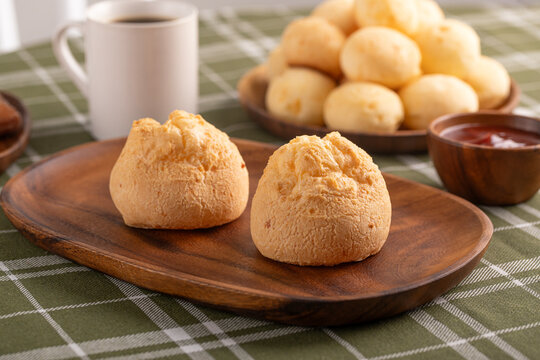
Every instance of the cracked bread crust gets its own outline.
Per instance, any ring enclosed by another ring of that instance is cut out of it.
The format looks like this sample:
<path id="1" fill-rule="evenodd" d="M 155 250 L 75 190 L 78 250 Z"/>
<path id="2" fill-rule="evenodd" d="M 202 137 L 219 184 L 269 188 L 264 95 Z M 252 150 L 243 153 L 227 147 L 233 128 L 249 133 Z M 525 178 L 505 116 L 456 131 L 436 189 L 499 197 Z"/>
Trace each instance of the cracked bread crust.
<path id="1" fill-rule="evenodd" d="M 170 114 L 169 119 L 163 126 L 153 119 L 146 118 L 134 122 L 126 143 L 111 173 L 110 182 L 110 192 L 115 205 L 122 215 L 126 225 L 141 228 L 181 229 L 206 228 L 224 224 L 238 218 L 246 207 L 249 189 L 247 168 L 237 148 L 225 134 L 206 121 L 200 116 L 177 110 Z"/>
<path id="2" fill-rule="evenodd" d="M 391 218 L 391 203 L 384 179 L 369 155 L 336 132 L 332 132 L 322 139 L 315 136 L 300 136 L 280 148 L 271 156 L 260 180 L 252 202 L 251 217 L 251 232 L 254 243 L 263 256 L 277 261 L 300 265 L 334 265 L 345 262 L 359 261 L 380 251 L 388 236 Z"/>

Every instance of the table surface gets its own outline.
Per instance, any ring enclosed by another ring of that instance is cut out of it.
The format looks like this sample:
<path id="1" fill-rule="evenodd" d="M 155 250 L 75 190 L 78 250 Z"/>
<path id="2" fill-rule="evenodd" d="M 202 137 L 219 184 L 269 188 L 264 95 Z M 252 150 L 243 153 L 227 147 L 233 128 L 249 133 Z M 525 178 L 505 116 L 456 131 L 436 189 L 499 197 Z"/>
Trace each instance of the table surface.
<path id="1" fill-rule="evenodd" d="M 76 358 L 163 358 L 168 357 L 200 359 L 218 358 L 265 359 L 288 358 L 300 359 L 485 358 L 540 358 L 540 198 L 538 194 L 528 202 L 512 207 L 482 207 L 494 224 L 494 234 L 490 247 L 478 267 L 454 289 L 422 307 L 393 318 L 368 324 L 334 328 L 309 328 L 281 325 L 247 318 L 193 304 L 187 301 L 143 289 L 81 266 L 37 248 L 16 231 L 2 213 L 0 219 L 0 359 L 21 358 L 59 359 Z M 281 140 L 267 133 L 251 121 L 239 106 L 235 86 L 244 72 L 265 60 L 268 52 L 278 43 L 280 33 L 286 24 L 307 11 L 277 7 L 264 10 L 234 10 L 202 11 L 200 19 L 200 109 L 204 117 L 231 136 L 281 144 Z M 1 185 L 23 168 L 55 152 L 93 140 L 87 131 L 87 103 L 55 60 L 49 42 L 0 56 L 0 88 L 20 96 L 30 109 L 33 122 L 31 141 L 23 156 L 0 177 Z M 502 62 L 523 90 L 520 113 L 540 115 L 540 6 L 530 7 L 446 8 L 448 16 L 460 18 L 475 27 L 481 36 L 484 53 Z M 381 170 L 439 188 L 440 181 L 427 155 L 374 156 Z M 80 49 L 80 41 L 75 41 L 75 47 Z"/>

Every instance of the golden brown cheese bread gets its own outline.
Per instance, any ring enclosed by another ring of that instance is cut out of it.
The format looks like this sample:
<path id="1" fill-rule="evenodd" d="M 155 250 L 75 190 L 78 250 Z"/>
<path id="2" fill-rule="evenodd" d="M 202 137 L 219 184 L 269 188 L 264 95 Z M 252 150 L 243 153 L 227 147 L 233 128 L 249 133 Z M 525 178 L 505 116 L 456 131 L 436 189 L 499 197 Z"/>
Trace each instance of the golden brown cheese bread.
<path id="1" fill-rule="evenodd" d="M 419 24 L 417 3 L 413 0 L 356 0 L 355 5 L 355 15 L 357 23 L 361 28 L 372 26 L 381 26 L 393 28 L 408 35 L 412 35 L 417 31 Z"/>
<path id="2" fill-rule="evenodd" d="M 509 74 L 502 64 L 493 59 L 486 56 L 482 56 L 465 79 L 467 83 L 469 83 L 477 93 L 479 100 L 479 109 L 493 109 L 500 105 L 508 98 L 510 91 L 510 84 L 511 82 Z"/>
<path id="3" fill-rule="evenodd" d="M 339 55 L 345 40 L 345 36 L 341 30 L 323 18 L 317 17 L 309 17 L 295 20 L 288 25 L 284 31 L 281 43 L 287 63 L 292 66 L 301 66 L 310 67 L 323 72 L 337 79 L 341 74 L 341 70 L 339 62 Z"/>
<path id="4" fill-rule="evenodd" d="M 388 133 L 396 131 L 399 127 L 403 120 L 404 114 L 403 106 L 399 97 L 394 91 L 377 84 L 366 82 L 348 82 L 333 90 L 327 98 L 324 105 L 324 112 L 325 124 L 331 129 L 361 132 L 379 132 Z"/>
<path id="5" fill-rule="evenodd" d="M 443 74 L 452 75 L 463 79 L 470 73 L 480 58 L 481 51 L 480 44 L 480 40 L 474 29 L 465 23 L 454 19 L 445 19 L 423 30 L 416 35 L 415 39 L 420 49 L 422 57 L 422 71 L 428 74 L 434 74 L 438 73 Z"/>
<path id="6" fill-rule="evenodd" d="M 391 203 L 384 179 L 369 155 L 337 132 L 333 132 L 322 138 L 315 136 L 300 136 L 281 147 L 270 157 L 253 198 L 251 212 L 251 233 L 253 241 L 262 255 L 277 261 L 301 265 L 334 265 L 345 262 L 359 261 L 380 251 L 388 236 L 391 218 Z"/>
<path id="7" fill-rule="evenodd" d="M 142 228 L 183 229 L 207 228 L 233 221 L 241 215 L 247 204 L 249 188 L 248 172 L 241 155 L 236 147 L 225 134 L 206 121 L 200 116 L 177 110 L 170 114 L 169 119 L 163 126 L 153 119 L 146 118 L 134 122 L 126 143 L 111 173 L 110 180 L 110 191 L 114 204 L 122 215 L 126 225 Z"/>
<path id="8" fill-rule="evenodd" d="M 470 85 L 452 75 L 432 74 L 430 75 L 425 75 L 404 87 L 398 92 L 404 105 L 405 115 L 404 123 L 407 128 L 412 129 L 427 129 L 432 121 L 436 118 L 443 115 L 448 114 L 464 112 L 474 112 L 478 110 L 478 96 Z"/>
<path id="9" fill-rule="evenodd" d="M 375 26 L 361 29 L 352 34 L 346 41 L 340 56 L 340 62 L 344 73 L 347 78 L 354 81 L 371 81 L 392 88 L 398 88 L 420 75 L 421 56 L 418 47 L 411 39 L 399 32 L 389 28 Z"/>
<path id="10" fill-rule="evenodd" d="M 323 125 L 323 105 L 326 98 L 336 85 L 333 79 L 317 71 L 306 68 L 288 68 L 280 75 L 271 80 L 265 98 L 266 106 L 269 112 L 274 116 L 284 121 L 297 124 L 319 125 Z"/>
<path id="11" fill-rule="evenodd" d="M 417 7 L 418 13 L 418 28 L 416 33 L 420 33 L 427 30 L 428 28 L 437 24 L 445 19 L 444 13 L 435 0 L 416 0 Z"/>
<path id="12" fill-rule="evenodd" d="M 282 49 L 281 45 L 278 45 L 270 52 L 268 57 L 267 64 L 267 70 L 269 79 L 272 79 L 280 75 L 288 69 L 288 64 Z"/>
<path id="13" fill-rule="evenodd" d="M 311 16 L 320 17 L 325 19 L 339 28 L 347 36 L 359 28 L 356 22 L 354 11 L 354 0 L 326 0 L 320 4 L 312 11 Z"/>

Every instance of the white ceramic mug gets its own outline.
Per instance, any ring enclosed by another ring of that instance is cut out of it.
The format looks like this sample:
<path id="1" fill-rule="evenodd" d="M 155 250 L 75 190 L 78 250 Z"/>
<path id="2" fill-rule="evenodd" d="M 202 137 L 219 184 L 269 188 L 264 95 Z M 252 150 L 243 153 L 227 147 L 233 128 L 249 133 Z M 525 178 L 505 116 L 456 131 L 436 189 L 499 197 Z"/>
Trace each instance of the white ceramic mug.
<path id="1" fill-rule="evenodd" d="M 175 109 L 181 109 L 196 113 L 198 98 L 198 10 L 192 5 L 177 1 L 155 0 L 116 0 L 99 2 L 88 8 L 86 15 L 87 19 L 85 23 L 77 22 L 69 23 L 58 31 L 53 40 L 54 51 L 59 62 L 66 70 L 76 85 L 88 98 L 90 114 L 90 128 L 94 136 L 100 140 L 127 135 L 133 121 L 143 117 L 152 117 L 161 122 L 166 121 L 169 113 Z M 71 29 L 77 29 L 84 34 L 86 64 L 87 74 L 75 60 L 67 44 L 67 32 Z M 139 22 L 143 19 L 156 19 L 152 22 Z"/>

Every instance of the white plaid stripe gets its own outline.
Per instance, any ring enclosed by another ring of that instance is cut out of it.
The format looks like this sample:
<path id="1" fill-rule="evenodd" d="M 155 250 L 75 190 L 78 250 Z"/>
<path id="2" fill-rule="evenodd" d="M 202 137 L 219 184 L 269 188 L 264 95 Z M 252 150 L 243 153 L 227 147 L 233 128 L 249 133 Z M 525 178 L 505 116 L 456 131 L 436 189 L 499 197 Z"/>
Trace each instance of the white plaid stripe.
<path id="1" fill-rule="evenodd" d="M 15 229 L 14 229 L 8 229 L 4 230 L 0 230 L 0 234 L 14 233 L 19 231 Z"/>
<path id="2" fill-rule="evenodd" d="M 534 290 L 529 287 L 523 282 L 517 279 L 496 265 L 492 263 L 485 259 L 481 259 L 481 262 L 487 265 L 503 276 L 510 280 L 510 281 L 518 286 L 522 287 L 522 288 L 535 297 L 540 300 L 540 294 Z"/>
<path id="3" fill-rule="evenodd" d="M 166 330 L 141 333 L 106 339 L 95 340 L 79 343 L 80 347 L 89 355 L 94 355 L 107 352 L 112 352 L 149 346 L 170 343 L 171 339 L 167 335 Z M 5 356 L 0 356 L 0 360 L 15 358 L 16 359 L 38 357 L 44 359 L 41 355 L 43 353 L 52 355 L 47 359 L 56 359 L 72 357 L 73 355 L 69 350 L 67 345 L 39 349 Z M 177 348 L 165 350 L 173 355 L 185 353 L 196 353 L 205 349 L 213 349 L 227 346 L 221 342 L 213 341 L 194 345 L 192 341 L 185 339 L 183 340 L 177 340 L 180 344 L 184 344 L 182 348 Z M 249 329 L 258 326 L 266 324 L 260 321 L 240 318 L 232 318 L 230 319 L 219 320 L 215 323 L 224 329 L 229 330 Z M 301 328 L 292 328 L 283 332 L 269 331 L 260 331 L 252 333 L 253 337 L 259 335 L 259 339 L 265 339 L 305 330 Z M 208 335 L 208 331 L 202 324 L 186 325 L 181 329 L 195 337 L 201 337 Z M 244 337 L 241 342 L 247 342 Z M 180 328 L 172 328 L 171 330 L 176 330 Z M 155 353 L 153 357 L 160 356 Z"/>
<path id="4" fill-rule="evenodd" d="M 223 128 L 222 130 L 228 134 L 232 136 L 233 136 L 236 131 L 256 128 L 258 125 L 253 123 L 252 121 L 247 121 L 249 122 L 243 122 L 232 124 Z"/>
<path id="5" fill-rule="evenodd" d="M 224 93 L 228 94 L 231 98 L 236 99 L 237 95 L 236 90 L 225 81 L 215 72 L 209 67 L 203 63 L 200 64 L 200 69 L 204 75 L 214 83 L 219 86 Z"/>
<path id="6" fill-rule="evenodd" d="M 533 323 L 516 327 L 508 328 L 488 333 L 481 335 L 475 336 L 460 340 L 438 345 L 428 346 L 406 351 L 385 355 L 369 358 L 369 360 L 379 360 L 394 359 L 404 357 L 436 350 L 471 342 L 499 335 L 516 332 L 529 329 L 538 327 L 540 326 L 540 322 Z"/>
<path id="7" fill-rule="evenodd" d="M 537 283 L 540 282 L 540 275 L 533 275 L 519 280 L 519 282 L 512 280 L 502 282 L 492 285 L 488 285 L 476 288 L 472 290 L 460 290 L 460 287 L 456 287 L 450 292 L 441 296 L 446 300 L 452 300 L 476 297 L 482 295 L 508 289 L 513 287 Z M 46 309 L 48 311 L 52 311 L 97 305 L 121 301 L 125 298 L 119 299 L 114 299 L 67 306 L 68 307 L 58 307 Z M 477 282 L 494 279 L 498 277 L 503 277 L 503 275 L 490 268 L 491 273 L 487 276 L 479 277 Z M 4 315 L 0 315 L 0 319 L 12 317 L 32 313 L 34 311 L 24 311 Z M 439 297 L 431 302 L 423 306 L 428 307 L 439 303 Z M 29 274 L 18 275 L 19 278 L 32 278 L 31 273 Z M 132 296 L 126 298 L 127 299 L 137 299 L 148 295 Z M 40 272 L 40 276 L 49 275 L 58 275 L 49 272 L 47 273 Z M 536 266 L 535 268 L 523 270 L 523 271 L 538 270 Z M 85 268 L 81 267 L 82 271 L 89 271 Z M 474 282 L 465 282 L 465 284 L 470 284 Z"/>
<path id="8" fill-rule="evenodd" d="M 336 342 L 342 346 L 357 359 L 366 359 L 364 355 L 355 347 L 348 342 L 337 334 L 332 330 L 328 328 L 323 328 L 322 331 L 326 333 L 329 337 L 336 341 Z"/>
<path id="9" fill-rule="evenodd" d="M 518 205 L 519 208 L 527 212 L 532 215 L 537 217 L 540 218 L 540 210 L 537 209 L 530 206 L 530 205 L 523 203 Z"/>
<path id="10" fill-rule="evenodd" d="M 532 258 L 512 261 L 507 263 L 499 264 L 498 267 L 508 274 L 514 274 L 527 271 L 540 269 L 540 256 Z M 460 287 L 461 286 L 499 277 L 503 275 L 489 266 L 476 269 L 460 283 Z"/>
<path id="11" fill-rule="evenodd" d="M 280 43 L 275 38 L 269 37 L 258 29 L 258 28 L 249 23 L 250 22 L 243 21 L 237 16 L 236 12 L 233 8 L 229 7 L 225 7 L 220 10 L 221 15 L 223 15 L 229 22 L 234 24 L 246 34 L 250 34 L 253 39 L 260 44 L 260 45 L 267 53 L 276 47 Z"/>
<path id="12" fill-rule="evenodd" d="M 455 305 L 449 302 L 442 298 L 438 303 L 441 307 L 450 313 L 458 318 L 481 335 L 491 334 L 492 332 L 485 326 L 471 316 L 460 309 Z M 515 359 L 520 359 L 522 360 L 527 359 L 524 355 L 498 336 L 494 335 L 486 338 L 510 356 Z"/>
<path id="13" fill-rule="evenodd" d="M 443 296 L 448 300 L 453 299 L 472 297 L 517 286 L 517 284 L 512 280 L 494 285 L 490 285 L 472 290 L 460 290 L 461 286 L 472 284 L 505 276 L 504 274 L 513 275 L 534 270 L 540 270 L 540 256 L 537 257 L 512 261 L 496 265 L 503 271 L 496 271 L 493 267 L 487 266 L 475 269 L 451 293 Z M 71 262 L 55 255 L 47 255 L 45 256 L 26 258 L 4 262 L 4 265 L 10 270 L 19 270 L 56 265 L 64 263 L 69 264 Z M 20 278 L 31 278 L 35 277 L 56 275 L 64 272 L 83 271 L 87 271 L 91 269 L 73 263 L 71 267 L 66 267 L 49 271 L 43 271 L 24 273 L 20 273 L 16 276 Z M 521 281 L 527 284 L 535 283 L 540 281 L 540 275 L 522 279 Z M 22 312 L 0 316 L 0 319 L 4 317 L 10 317 L 30 313 L 32 312 Z M 89 306 L 109 303 L 107 301 L 93 303 L 81 304 L 81 306 Z M 45 310 L 50 311 L 65 309 L 71 307 L 58 307 Z M 439 303 L 437 298 L 432 303 L 428 303 L 426 306 Z M 138 298 L 138 296 L 133 296 L 133 298 Z M 118 301 L 118 299 L 110 301 Z"/>
<path id="14" fill-rule="evenodd" d="M 471 25 L 475 28 L 487 29 L 492 30 L 508 27 L 508 23 L 502 19 L 498 18 L 495 13 L 499 10 L 505 7 L 500 7 L 495 4 L 491 4 L 490 9 L 481 13 L 461 14 L 458 16 L 461 20 L 465 21 Z M 537 20 L 538 10 L 531 9 L 531 11 L 519 11 L 520 18 L 525 19 L 533 20 Z M 514 8 L 513 11 L 517 11 Z"/>
<path id="15" fill-rule="evenodd" d="M 510 72 L 525 70 L 536 70 L 540 68 L 540 66 L 531 60 L 538 56 L 540 52 L 536 51 L 531 51 L 526 53 L 518 52 L 513 52 L 513 49 L 512 52 L 501 55 L 496 56 L 495 59 L 502 63 L 506 69 Z M 494 47 L 499 47 L 503 44 L 505 44 L 501 46 L 507 47 L 507 50 L 512 50 L 509 46 L 495 37 L 487 37 L 487 40 L 482 39 L 484 43 L 490 43 Z M 529 83 L 519 84 L 519 85 L 522 90 L 525 90 Z"/>
<path id="16" fill-rule="evenodd" d="M 442 186 L 440 179 L 436 171 L 433 167 L 428 167 L 424 166 L 424 162 L 418 160 L 415 156 L 411 155 L 399 155 L 395 157 L 407 165 L 406 166 L 422 174 L 437 184 Z"/>
<path id="17" fill-rule="evenodd" d="M 219 20 L 214 11 L 206 11 L 200 13 L 200 17 L 205 23 L 210 24 L 217 33 L 229 40 L 238 47 L 249 57 L 259 63 L 262 63 L 266 61 L 266 51 L 259 46 L 255 41 L 243 39 L 230 25 L 224 23 Z"/>
<path id="18" fill-rule="evenodd" d="M 19 270 L 52 265 L 71 263 L 71 261 L 55 255 L 44 255 L 44 256 L 25 258 L 21 259 L 4 261 L 4 265 L 11 271 L 15 270 Z"/>
<path id="19" fill-rule="evenodd" d="M 194 305 L 186 301 L 177 298 L 177 302 L 200 322 L 209 332 L 217 337 L 222 343 L 225 346 L 234 354 L 240 359 L 244 360 L 247 359 L 253 359 L 250 355 L 229 336 L 227 334 L 217 323 L 213 321 Z"/>
<path id="20" fill-rule="evenodd" d="M 468 342 L 459 336 L 444 324 L 434 318 L 422 309 L 417 309 L 409 313 L 409 316 L 416 321 L 458 353 L 465 359 L 487 359 L 487 357 L 480 352 Z"/>
<path id="21" fill-rule="evenodd" d="M 75 106 L 71 101 L 58 86 L 51 77 L 39 64 L 28 51 L 22 50 L 18 52 L 20 57 L 32 70 L 50 89 L 57 97 L 60 102 L 66 107 L 73 116 L 75 120 L 82 124 L 84 124 L 87 118 L 79 112 Z"/>
<path id="22" fill-rule="evenodd" d="M 494 232 L 509 230 L 513 230 L 514 229 L 527 227 L 539 225 L 540 224 L 540 220 L 536 221 L 530 222 L 527 222 L 515 225 L 507 226 L 505 226 L 494 228 Z"/>
<path id="23" fill-rule="evenodd" d="M 527 233 L 536 238 L 536 239 L 540 239 L 540 229 L 534 226 L 518 227 L 521 225 L 527 223 L 527 222 L 521 219 L 509 211 L 500 207 L 483 206 L 482 209 L 483 209 L 490 213 L 511 224 L 522 231 Z"/>
<path id="24" fill-rule="evenodd" d="M 42 85 L 43 83 L 39 77 L 34 72 L 30 72 L 27 70 L 22 70 L 20 71 L 2 74 L 0 74 L 0 84 L 5 88 L 16 89 L 27 86 L 38 85 Z M 50 67 L 45 67 L 43 68 L 52 79 L 56 82 L 68 82 L 69 78 L 67 74 L 63 69 L 58 66 L 54 66 Z M 23 101 L 28 104 L 27 98 Z M 54 102 L 59 101 L 56 98 Z M 81 96 L 78 92 L 77 95 Z"/>
<path id="25" fill-rule="evenodd" d="M 531 69 L 538 69 L 538 64 L 534 63 L 534 58 L 514 48 L 510 45 L 498 39 L 497 37 L 489 35 L 484 35 L 482 38 L 482 43 L 485 45 L 489 45 L 495 48 L 502 49 L 508 54 L 510 54 L 515 60 L 518 63 L 523 67 L 520 68 Z"/>
<path id="26" fill-rule="evenodd" d="M 64 126 L 72 125 L 78 123 L 74 121 L 72 116 L 68 116 L 64 117 L 60 117 L 44 118 L 40 119 L 32 125 L 32 131 L 37 132 L 43 129 L 60 129 Z M 87 115 L 83 121 L 85 122 L 89 121 Z"/>
<path id="27" fill-rule="evenodd" d="M 32 272 L 24 274 L 19 274 L 16 276 L 20 279 L 36 278 L 40 277 L 55 276 L 55 275 L 71 273 L 76 272 L 82 272 L 91 271 L 91 269 L 83 267 L 66 267 L 58 269 L 41 271 L 36 272 Z M 5 276 L 0 276 L 0 282 L 7 281 L 12 281 L 11 277 L 9 275 Z"/>
<path id="28" fill-rule="evenodd" d="M 384 172 L 394 172 L 409 171 L 413 170 L 417 171 L 421 171 L 425 169 L 432 169 L 433 165 L 431 161 L 424 162 L 418 161 L 420 160 L 416 160 L 413 162 L 408 161 L 406 165 L 396 165 L 384 167 L 383 166 L 380 170 Z"/>
<path id="29" fill-rule="evenodd" d="M 46 59 L 44 60 L 51 59 L 49 60 L 55 59 L 54 54 L 48 49 L 37 49 L 32 51 L 34 54 L 41 59 Z M 0 65 L 3 65 L 13 63 L 19 63 L 20 59 L 17 57 L 6 57 L 0 56 Z"/>
<path id="30" fill-rule="evenodd" d="M 173 348 L 164 350 L 160 350 L 136 354 L 138 359 L 150 359 L 171 356 L 184 353 L 193 354 L 202 351 L 221 348 L 225 345 L 220 341 L 210 341 L 200 344 L 200 347 L 193 347 L 182 349 Z M 288 327 L 279 329 L 257 332 L 236 337 L 234 339 L 237 344 L 247 343 L 280 337 L 301 332 L 311 331 L 313 329 L 294 327 Z M 129 356 L 120 356 L 118 357 L 106 358 L 112 360 L 121 360 L 125 359 L 128 360 L 132 358 Z"/>
<path id="31" fill-rule="evenodd" d="M 86 303 L 82 303 L 70 305 L 66 305 L 48 308 L 43 310 L 49 313 L 64 310 L 81 308 L 90 306 L 94 306 L 114 303 L 135 300 L 139 298 L 159 296 L 158 292 L 153 294 L 149 294 L 134 296 L 130 296 L 119 298 L 98 301 Z M 14 317 L 19 316 L 33 314 L 42 312 L 40 310 L 27 310 L 8 314 L 0 315 L 0 320 Z"/>
<path id="32" fill-rule="evenodd" d="M 34 139 L 39 139 L 45 137 L 63 135 L 87 133 L 86 129 L 82 127 L 68 127 L 70 128 L 58 129 L 53 129 L 43 130 L 35 133 L 32 137 Z"/>
<path id="33" fill-rule="evenodd" d="M 519 280 L 519 283 L 511 280 L 504 282 L 499 283 L 492 285 L 488 285 L 471 290 L 454 291 L 441 296 L 446 300 L 449 301 L 468 298 L 479 297 L 479 296 L 500 291 L 505 290 L 524 285 L 533 284 L 540 282 L 540 275 L 534 275 L 532 276 L 526 277 Z M 435 299 L 434 302 L 438 302 L 438 299 Z"/>
<path id="34" fill-rule="evenodd" d="M 72 340 L 72 339 L 60 326 L 51 316 L 49 313 L 44 310 L 44 309 L 35 298 L 21 282 L 17 276 L 13 275 L 9 269 L 0 261 L 0 268 L 10 279 L 13 283 L 21 292 L 28 300 L 32 305 L 43 317 L 47 321 L 60 337 L 64 340 L 71 351 L 71 356 L 75 355 L 76 356 L 82 359 L 89 359 L 85 352 L 81 349 L 79 345 Z"/>
<path id="35" fill-rule="evenodd" d="M 191 336 L 187 335 L 187 337 L 182 339 L 177 338 L 176 336 L 180 330 L 187 334 L 178 323 L 166 313 L 137 287 L 133 285 L 117 279 L 108 275 L 107 277 L 110 281 L 119 288 L 122 293 L 129 297 L 132 297 L 132 302 L 157 326 L 164 331 L 171 340 L 177 344 L 180 349 L 185 353 L 185 346 L 198 346 L 197 342 Z M 198 360 L 214 359 L 210 354 L 203 351 L 193 353 L 189 355 L 191 359 Z M 189 344 L 185 345 L 180 342 L 182 340 L 189 340 Z M 175 328 L 176 332 L 170 330 Z"/>
<path id="36" fill-rule="evenodd" d="M 218 94 L 213 94 L 202 97 L 199 100 L 199 110 L 202 112 L 215 109 L 217 107 L 221 109 L 235 108 L 239 107 L 235 100 L 231 98 L 231 94 L 217 93 Z"/>
<path id="37" fill-rule="evenodd" d="M 281 33 L 283 29 L 283 24 L 287 24 L 300 16 L 293 12 L 291 8 L 287 6 L 280 6 L 278 7 L 273 7 L 265 9 L 261 8 L 254 8 L 249 12 L 254 13 L 263 13 L 274 12 L 279 14 L 281 20 L 278 23 L 274 18 L 262 19 L 257 19 L 257 29 L 264 31 L 269 31 Z M 218 13 L 226 16 L 228 15 L 222 14 L 222 8 L 218 11 L 214 10 L 206 10 L 201 12 L 202 16 L 200 17 L 207 19 L 213 19 Z M 234 16 L 236 16 L 236 9 L 230 7 L 227 11 L 235 12 Z"/>
<path id="38" fill-rule="evenodd" d="M 25 105 L 29 106 L 46 104 L 55 103 L 58 101 L 56 95 L 51 95 L 49 96 L 44 96 L 32 97 L 27 100 L 25 100 Z M 85 98 L 79 93 L 64 93 L 65 97 L 71 101 L 76 100 L 84 100 Z"/>
<path id="39" fill-rule="evenodd" d="M 520 23 L 525 26 L 520 26 L 520 30 L 521 29 L 534 37 L 540 41 L 540 27 L 536 24 L 528 20 L 530 20 L 527 16 L 523 16 L 523 14 L 517 15 L 513 11 L 509 11 L 508 9 L 498 6 L 494 6 L 490 14 L 496 17 L 496 18 L 505 22 L 508 24 L 513 24 Z"/>
<path id="40" fill-rule="evenodd" d="M 143 333 L 116 338 L 106 339 L 80 343 L 79 345 L 90 355 L 98 354 L 102 352 L 108 352 L 117 351 L 150 345 L 154 345 L 164 343 L 159 331 L 150 333 Z M 466 338 L 456 341 L 436 345 L 420 347 L 401 352 L 366 358 L 372 360 L 381 360 L 398 358 L 464 344 L 504 334 L 513 333 L 533 328 L 540 327 L 540 321 L 528 324 L 499 330 Z M 46 348 L 0 356 L 0 360 L 28 358 L 53 359 L 60 359 L 69 357 L 66 353 L 68 350 L 67 346 L 57 346 L 55 347 Z M 283 331 L 276 330 L 256 332 L 252 334 L 236 337 L 235 341 L 239 343 L 245 343 L 264 340 L 301 332 L 310 331 L 314 330 L 310 328 L 306 328 L 290 327 Z M 177 355 L 182 353 L 178 348 L 142 353 L 140 358 L 156 358 L 156 357 Z M 219 348 L 224 345 L 217 341 L 200 344 L 206 350 Z M 126 357 L 116 357 L 113 359 L 130 359 L 129 355 Z M 53 356 L 44 356 L 49 354 Z M 220 322 L 220 326 L 224 326 Z"/>
<path id="41" fill-rule="evenodd" d="M 25 153 L 32 162 L 36 162 L 41 160 L 44 157 L 36 151 L 33 148 L 29 143 L 26 147 L 25 152 Z"/>

